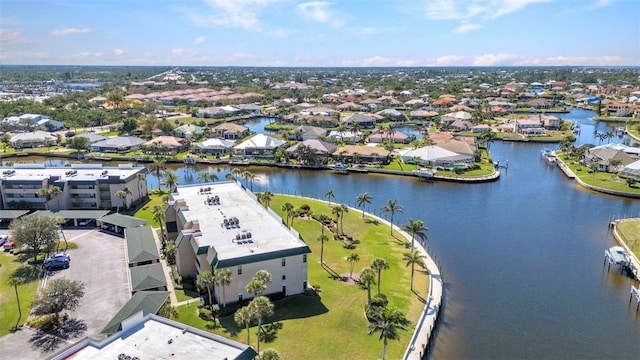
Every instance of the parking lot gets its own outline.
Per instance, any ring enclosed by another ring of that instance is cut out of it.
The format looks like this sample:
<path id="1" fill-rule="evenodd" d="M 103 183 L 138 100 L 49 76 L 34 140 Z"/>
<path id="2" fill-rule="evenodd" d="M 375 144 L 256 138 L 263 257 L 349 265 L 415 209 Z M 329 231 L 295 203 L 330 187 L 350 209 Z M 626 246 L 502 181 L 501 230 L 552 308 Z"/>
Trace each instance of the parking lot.
<path id="1" fill-rule="evenodd" d="M 117 312 L 128 300 L 130 296 L 127 264 L 125 258 L 125 240 L 121 238 L 94 230 L 82 229 L 84 230 L 63 230 L 68 241 L 78 244 L 78 249 L 70 250 L 71 261 L 68 269 L 50 272 L 42 281 L 43 287 L 51 279 L 63 278 L 80 281 L 85 284 L 85 295 L 76 311 L 70 314 L 72 318 L 85 321 L 88 329 L 84 335 L 96 338 L 104 338 L 100 331 Z"/>

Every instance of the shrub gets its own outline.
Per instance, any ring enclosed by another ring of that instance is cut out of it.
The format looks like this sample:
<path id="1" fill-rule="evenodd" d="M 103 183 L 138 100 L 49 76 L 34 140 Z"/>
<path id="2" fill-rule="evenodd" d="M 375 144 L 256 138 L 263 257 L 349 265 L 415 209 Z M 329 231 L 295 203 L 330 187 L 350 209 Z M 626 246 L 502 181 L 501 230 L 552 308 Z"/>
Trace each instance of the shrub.
<path id="1" fill-rule="evenodd" d="M 55 314 L 50 314 L 42 316 L 36 317 L 28 321 L 27 325 L 43 332 L 47 332 L 53 329 L 56 325 L 56 319 Z"/>
<path id="2" fill-rule="evenodd" d="M 383 308 L 387 306 L 388 304 L 388 300 L 386 296 L 386 295 L 382 294 L 377 294 L 372 297 L 371 306 L 377 308 Z"/>

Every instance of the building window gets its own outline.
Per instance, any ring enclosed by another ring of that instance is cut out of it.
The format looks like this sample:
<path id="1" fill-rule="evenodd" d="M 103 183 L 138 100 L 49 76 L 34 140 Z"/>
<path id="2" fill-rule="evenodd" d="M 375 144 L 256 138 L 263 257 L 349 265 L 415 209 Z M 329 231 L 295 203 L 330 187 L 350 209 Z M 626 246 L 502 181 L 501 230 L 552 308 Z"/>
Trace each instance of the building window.
<path id="1" fill-rule="evenodd" d="M 286 265 L 286 258 L 282 258 L 282 266 L 285 267 Z"/>
<path id="2" fill-rule="evenodd" d="M 286 280 L 286 275 L 282 275 L 282 280 Z"/>
<path id="3" fill-rule="evenodd" d="M 242 293 L 238 293 L 238 300 L 240 303 L 243 299 L 243 295 Z"/>
<path id="4" fill-rule="evenodd" d="M 237 269 L 237 273 L 238 275 L 242 275 L 242 266 L 238 266 Z"/>
<path id="5" fill-rule="evenodd" d="M 302 257 L 303 263 L 305 263 L 307 262 L 307 254 L 303 254 L 303 259 Z"/>

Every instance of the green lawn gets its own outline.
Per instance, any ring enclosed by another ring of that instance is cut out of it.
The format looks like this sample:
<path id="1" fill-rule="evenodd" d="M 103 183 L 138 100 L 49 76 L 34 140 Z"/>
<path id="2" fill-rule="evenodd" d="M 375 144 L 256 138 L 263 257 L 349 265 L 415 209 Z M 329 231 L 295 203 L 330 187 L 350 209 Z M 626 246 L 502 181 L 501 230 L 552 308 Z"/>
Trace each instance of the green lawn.
<path id="1" fill-rule="evenodd" d="M 351 266 L 344 258 L 353 251 L 361 256 L 354 268 L 355 275 L 376 257 L 386 258 L 391 268 L 382 272 L 381 291 L 389 298 L 389 305 L 403 311 L 414 327 L 424 306 L 420 298 L 409 290 L 410 270 L 402 260 L 402 254 L 408 251 L 403 240 L 389 235 L 389 227 L 379 223 L 368 217 L 362 218 L 362 211 L 352 210 L 347 213 L 344 222 L 345 233 L 360 241 L 354 250 L 345 249 L 342 243 L 333 239 L 332 233 L 324 229 L 330 240 L 324 244 L 325 269 L 320 264 L 320 242 L 316 240 L 320 232 L 320 226 L 315 220 L 298 218 L 294 219 L 294 226 L 300 233 L 312 250 L 308 260 L 308 277 L 310 285 L 321 287 L 320 296 L 294 296 L 275 302 L 274 326 L 268 327 L 268 341 L 261 344 L 261 349 L 274 348 L 280 352 L 284 359 L 375 359 L 381 357 L 382 343 L 376 335 L 368 335 L 364 311 L 367 301 L 367 292 L 357 285 L 344 283 L 330 274 L 348 274 Z M 199 328 L 217 333 L 241 342 L 246 342 L 246 331 L 235 324 L 232 315 L 222 318 L 219 327 L 197 316 L 196 306 L 180 306 L 178 320 Z M 283 216 L 281 206 L 286 201 L 291 202 L 296 208 L 303 204 L 309 204 L 313 213 L 331 215 L 331 205 L 316 200 L 276 195 L 271 203 L 271 207 Z M 388 359 L 396 359 L 402 356 L 413 333 L 412 328 L 406 331 L 400 331 L 400 341 L 389 341 Z M 414 287 L 422 298 L 427 297 L 428 275 L 420 268 L 416 268 Z M 256 346 L 256 326 L 250 328 L 252 345 Z M 372 296 L 378 289 L 373 286 Z"/>
<path id="2" fill-rule="evenodd" d="M 618 224 L 617 228 L 622 237 L 625 242 L 637 257 L 640 258 L 640 219 L 630 219 L 625 221 Z"/>
<path id="3" fill-rule="evenodd" d="M 165 204 L 162 199 L 163 197 L 168 195 L 166 190 L 161 190 L 161 191 L 149 189 L 149 201 L 139 208 L 132 216 L 143 219 L 148 221 L 148 225 L 154 227 L 154 228 L 159 227 L 159 224 L 153 220 L 153 213 L 152 213 L 154 206 L 158 205 L 164 208 Z"/>
<path id="4" fill-rule="evenodd" d="M 616 174 L 598 171 L 594 172 L 582 165 L 577 164 L 575 160 L 569 159 L 562 155 L 561 159 L 582 181 L 589 185 L 595 186 L 611 190 L 635 194 L 640 194 L 640 188 L 637 184 L 632 187 L 628 185 L 625 178 L 621 177 Z"/>
<path id="5" fill-rule="evenodd" d="M 25 323 L 30 312 L 32 301 L 36 291 L 41 267 L 29 265 L 21 256 L 13 255 L 7 252 L 0 252 L 0 309 L 0 336 L 7 334 L 16 324 L 20 326 Z M 19 318 L 18 306 L 14 287 L 8 283 L 10 277 L 17 277 L 23 279 L 24 283 L 17 287 L 20 302 L 21 318 Z"/>

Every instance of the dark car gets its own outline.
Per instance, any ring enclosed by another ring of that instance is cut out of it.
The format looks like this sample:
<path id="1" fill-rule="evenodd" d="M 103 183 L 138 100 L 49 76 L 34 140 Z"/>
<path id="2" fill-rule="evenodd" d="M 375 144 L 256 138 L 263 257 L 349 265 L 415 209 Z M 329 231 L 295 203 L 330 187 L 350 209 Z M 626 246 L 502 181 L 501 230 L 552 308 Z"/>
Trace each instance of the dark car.
<path id="1" fill-rule="evenodd" d="M 45 260 L 43 265 L 46 270 L 65 269 L 69 267 L 70 261 L 70 256 L 65 253 L 61 253 L 53 255 Z"/>

